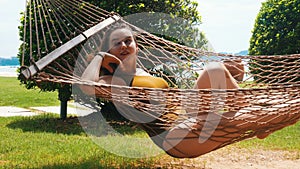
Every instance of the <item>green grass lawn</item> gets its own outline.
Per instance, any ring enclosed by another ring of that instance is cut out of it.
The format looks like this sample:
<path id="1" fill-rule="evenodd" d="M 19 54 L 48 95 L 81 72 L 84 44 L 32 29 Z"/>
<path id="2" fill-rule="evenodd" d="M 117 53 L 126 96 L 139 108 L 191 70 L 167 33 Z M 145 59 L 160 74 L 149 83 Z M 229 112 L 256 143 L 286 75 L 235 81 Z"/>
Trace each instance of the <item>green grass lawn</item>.
<path id="1" fill-rule="evenodd" d="M 142 159 L 121 157 L 108 152 L 100 146 L 99 146 L 88 137 L 81 127 L 77 118 L 69 118 L 65 121 L 58 118 L 58 116 L 51 114 L 31 117 L 20 117 L 0 118 L 0 136 L 1 140 L 0 155 L 0 168 L 116 168 L 120 167 L 129 168 L 139 167 L 144 168 L 151 168 L 156 163 L 154 159 L 158 160 L 158 158 L 150 158 L 146 160 Z M 134 147 L 142 152 L 142 148 L 139 144 Z"/>
<path id="2" fill-rule="evenodd" d="M 28 117 L 0 117 L 0 168 L 85 168 L 158 168 L 167 168 L 173 166 L 167 162 L 175 159 L 163 153 L 157 155 L 159 156 L 144 158 L 130 158 L 114 154 L 106 150 L 117 149 L 127 151 L 138 156 L 146 156 L 152 153 L 154 144 L 150 143 L 137 144 L 133 142 L 128 141 L 127 147 L 118 146 L 119 138 L 115 135 L 107 135 L 99 137 L 92 137 L 87 134 L 77 118 L 70 116 L 65 120 L 61 120 L 58 115 L 52 114 L 42 114 L 38 116 Z M 1 93 L 1 106 L 6 106 L 10 105 L 24 107 L 54 105 L 59 105 L 56 92 L 46 93 L 35 90 L 28 90 L 21 86 L 15 78 L 4 78 L 0 77 Z M 274 133 L 267 138 L 262 140 L 256 139 L 251 139 L 240 142 L 233 145 L 234 146 L 245 148 L 261 148 L 275 150 L 280 150 L 297 151 L 300 159 L 300 123 L 283 129 Z M 115 129 L 122 133 L 128 138 L 135 137 L 148 138 L 145 132 L 139 129 L 134 129 L 130 126 L 115 126 Z M 95 140 L 105 143 L 106 142 L 111 143 L 115 142 L 116 147 L 107 147 L 99 146 Z M 189 163 L 189 159 L 184 159 L 179 163 Z"/>
<path id="3" fill-rule="evenodd" d="M 17 78 L 13 77 L 0 77 L 0 106 L 14 106 L 26 108 L 30 107 L 43 106 L 53 106 L 60 105 L 60 103 L 58 99 L 58 93 L 57 91 L 51 92 L 43 92 L 39 89 L 29 89 L 31 90 L 26 89 L 24 85 L 21 85 Z"/>
<path id="4" fill-rule="evenodd" d="M 242 147 L 249 147 L 247 148 L 256 147 L 262 149 L 280 150 L 297 151 L 299 152 L 299 159 L 300 157 L 300 122 L 297 123 L 297 124 L 287 127 L 281 130 L 279 130 L 271 134 L 271 135 L 264 139 L 253 139 L 245 140 L 236 144 Z"/>

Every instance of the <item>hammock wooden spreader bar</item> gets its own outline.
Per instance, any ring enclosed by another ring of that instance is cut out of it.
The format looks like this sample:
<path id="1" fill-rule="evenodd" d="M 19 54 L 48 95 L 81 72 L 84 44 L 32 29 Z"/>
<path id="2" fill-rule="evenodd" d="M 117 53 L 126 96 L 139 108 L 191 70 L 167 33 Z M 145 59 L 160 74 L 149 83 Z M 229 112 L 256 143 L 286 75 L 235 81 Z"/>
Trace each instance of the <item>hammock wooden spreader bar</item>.
<path id="1" fill-rule="evenodd" d="M 23 40 L 27 42 L 22 45 L 24 49 L 28 46 L 28 51 L 24 50 L 22 54 L 23 59 L 26 54 L 30 56 L 30 60 L 22 60 L 21 67 L 31 63 L 32 65 L 21 73 L 23 75 L 28 79 L 40 70 L 59 57 L 78 45 L 97 32 L 120 18 L 120 17 L 99 8 L 97 9 L 85 2 L 80 0 L 76 1 L 72 1 L 68 0 L 64 1 L 42 0 L 31 0 L 26 2 L 27 4 L 27 8 L 24 14 L 25 19 L 24 22 L 24 35 Z"/>
<path id="2" fill-rule="evenodd" d="M 155 144 L 171 155 L 177 157 L 194 157 L 242 140 L 256 136 L 261 137 L 299 121 L 300 117 L 300 54 L 257 56 L 239 56 L 210 52 L 181 45 L 156 36 L 127 22 L 117 14 L 109 12 L 81 0 L 30 0 L 27 4 L 27 8 L 24 14 L 24 26 L 22 70 L 19 76 L 33 81 L 40 85 L 47 83 L 54 84 L 72 84 L 73 98 L 84 105 L 99 105 L 96 99 L 83 93 L 78 86 L 87 85 L 95 88 L 95 97 L 104 99 L 113 102 L 123 116 L 131 121 L 136 123 L 147 132 Z M 100 51 L 99 47 L 102 43 L 107 31 L 112 26 L 120 23 L 129 25 L 137 35 L 137 41 L 139 48 L 137 67 L 142 69 L 154 76 L 161 77 L 169 84 L 170 88 L 164 89 L 110 85 L 81 80 L 81 76 L 93 56 Z M 199 73 L 203 71 L 209 63 L 224 63 L 241 88 L 235 89 L 192 89 Z M 212 147 L 206 152 L 200 151 L 212 142 L 218 143 L 216 147 Z M 199 153 L 190 153 L 191 149 L 199 148 Z M 87 126 L 92 130 L 96 130 L 91 126 Z"/>
<path id="3" fill-rule="evenodd" d="M 22 71 L 21 74 L 27 79 L 34 75 L 52 62 L 56 60 L 56 59 L 64 54 L 81 43 L 85 41 L 90 37 L 101 30 L 119 19 L 120 19 L 120 17 L 115 15 L 111 17 L 104 20 L 98 24 L 81 33 L 81 34 L 75 37 L 69 41 L 55 49 L 51 52 L 42 58 L 37 61 L 36 61 L 34 65 L 29 66 L 29 68 Z"/>

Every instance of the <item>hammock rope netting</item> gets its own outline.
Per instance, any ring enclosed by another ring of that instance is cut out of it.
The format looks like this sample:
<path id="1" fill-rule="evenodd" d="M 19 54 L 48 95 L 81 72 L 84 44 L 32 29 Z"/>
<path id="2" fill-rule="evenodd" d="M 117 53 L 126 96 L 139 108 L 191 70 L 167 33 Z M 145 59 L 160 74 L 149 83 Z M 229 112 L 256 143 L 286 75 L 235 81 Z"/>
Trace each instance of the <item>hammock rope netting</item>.
<path id="1" fill-rule="evenodd" d="M 149 33 L 127 22 L 116 13 L 112 13 L 80 0 L 32 0 L 26 3 L 24 26 L 22 69 L 19 76 L 26 80 L 30 79 L 39 84 L 46 82 L 53 84 L 73 84 L 74 99 L 78 99 L 85 103 L 92 104 L 88 96 L 84 97 L 76 86 L 83 85 L 95 86 L 97 97 L 125 106 L 127 110 L 124 116 L 130 120 L 139 123 L 144 130 L 149 134 L 155 143 L 161 147 L 168 147 L 165 131 L 172 129 L 188 129 L 190 133 L 183 136 L 179 135 L 173 136 L 169 134 L 169 140 L 199 138 L 205 139 L 207 135 L 212 135 L 207 139 L 220 143 L 213 150 L 248 138 L 278 130 L 286 126 L 296 123 L 300 117 L 300 54 L 257 56 L 242 56 L 223 54 L 197 49 L 174 43 Z M 81 75 L 89 63 L 90 56 L 98 52 L 107 28 L 117 23 L 124 23 L 131 27 L 137 34 L 137 39 L 139 47 L 137 66 L 143 69 L 152 75 L 164 78 L 171 86 L 167 89 L 160 89 L 110 85 L 79 80 Z M 192 89 L 198 73 L 210 62 L 223 62 L 241 86 L 237 89 Z M 181 155 L 185 158 L 194 155 Z M 218 132 L 211 133 L 212 128 Z"/>

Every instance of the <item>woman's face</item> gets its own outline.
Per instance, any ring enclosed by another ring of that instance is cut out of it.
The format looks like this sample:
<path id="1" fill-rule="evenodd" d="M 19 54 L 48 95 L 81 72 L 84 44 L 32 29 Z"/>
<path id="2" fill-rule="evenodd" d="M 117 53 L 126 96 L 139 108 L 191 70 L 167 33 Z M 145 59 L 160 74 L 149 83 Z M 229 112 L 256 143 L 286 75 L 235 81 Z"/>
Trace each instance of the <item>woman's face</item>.
<path id="1" fill-rule="evenodd" d="M 109 39 L 109 44 L 110 48 L 109 52 L 117 57 L 121 60 L 123 61 L 125 59 L 129 57 L 136 57 L 137 52 L 138 48 L 131 31 L 125 28 L 121 28 L 123 29 L 118 29 L 113 31 Z"/>

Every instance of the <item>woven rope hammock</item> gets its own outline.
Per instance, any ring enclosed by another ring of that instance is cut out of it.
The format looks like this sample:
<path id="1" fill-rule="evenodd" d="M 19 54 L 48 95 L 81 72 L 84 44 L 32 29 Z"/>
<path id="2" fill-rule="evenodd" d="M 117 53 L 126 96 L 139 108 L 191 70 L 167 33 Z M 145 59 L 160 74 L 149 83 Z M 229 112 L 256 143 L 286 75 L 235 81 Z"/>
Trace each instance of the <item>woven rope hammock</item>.
<path id="1" fill-rule="evenodd" d="M 297 122 L 300 117 L 300 54 L 263 56 L 239 56 L 216 53 L 189 47 L 168 41 L 147 32 L 127 22 L 117 14 L 108 12 L 81 0 L 32 0 L 27 3 L 27 9 L 25 13 L 24 27 L 22 67 L 19 77 L 32 80 L 40 84 L 45 82 L 55 84 L 73 84 L 74 98 L 90 104 L 89 97 L 78 97 L 75 91 L 77 85 L 86 85 L 95 86 L 97 98 L 102 98 L 127 107 L 126 118 L 140 124 L 158 146 L 174 157 L 195 157 L 241 140 L 272 132 Z M 84 81 L 80 80 L 81 75 L 89 63 L 89 56 L 99 52 L 99 48 L 106 31 L 110 25 L 122 22 L 130 26 L 137 34 L 137 40 L 140 48 L 138 56 L 137 66 L 152 75 L 164 78 L 169 84 L 170 88 L 166 89 L 147 88 L 112 85 Z M 198 73 L 210 62 L 224 62 L 241 87 L 237 89 L 192 89 Z M 207 151 L 196 153 L 190 153 L 191 149 L 203 149 L 208 146 Z M 204 141 L 202 146 L 198 146 L 200 141 Z M 198 140 L 195 146 L 192 140 Z M 217 143 L 210 147 L 211 142 Z M 25 56 L 31 56 L 26 61 Z"/>

